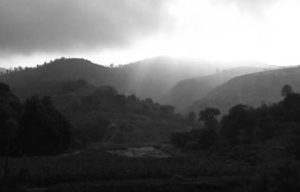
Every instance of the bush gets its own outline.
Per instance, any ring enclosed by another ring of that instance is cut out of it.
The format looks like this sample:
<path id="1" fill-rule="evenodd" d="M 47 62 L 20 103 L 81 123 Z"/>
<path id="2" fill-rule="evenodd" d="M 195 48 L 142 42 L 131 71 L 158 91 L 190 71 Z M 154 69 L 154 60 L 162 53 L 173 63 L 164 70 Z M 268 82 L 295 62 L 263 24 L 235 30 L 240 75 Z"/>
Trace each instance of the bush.
<path id="1" fill-rule="evenodd" d="M 274 162 L 267 165 L 262 166 L 257 169 L 258 171 L 253 178 L 252 182 L 250 186 L 250 191 L 261 192 L 287 192 L 285 191 L 292 192 L 296 192 L 300 191 L 300 182 L 299 184 L 300 176 L 300 166 L 298 162 L 287 160 L 283 160 L 285 161 Z"/>

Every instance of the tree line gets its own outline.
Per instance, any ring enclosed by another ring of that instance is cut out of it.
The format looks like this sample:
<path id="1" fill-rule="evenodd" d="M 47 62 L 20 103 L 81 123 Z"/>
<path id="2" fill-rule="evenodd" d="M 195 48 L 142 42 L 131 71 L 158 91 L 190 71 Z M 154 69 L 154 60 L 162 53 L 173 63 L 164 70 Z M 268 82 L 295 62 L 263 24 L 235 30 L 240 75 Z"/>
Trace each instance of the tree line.
<path id="1" fill-rule="evenodd" d="M 46 155 L 55 154 L 66 150 L 69 146 L 71 142 L 71 125 L 59 111 L 54 106 L 50 97 L 43 97 L 33 96 L 28 98 L 22 103 L 16 96 L 12 94 L 9 86 L 3 83 L 0 83 L 0 120 L 1 124 L 0 129 L 0 155 L 18 156 L 21 155 Z"/>
<path id="2" fill-rule="evenodd" d="M 204 127 L 200 129 L 195 129 L 189 132 L 179 133 L 174 133 L 170 139 L 173 144 L 179 147 L 198 149 L 209 149 L 212 147 L 225 146 L 248 146 L 253 144 L 264 143 L 275 138 L 282 137 L 289 138 L 284 148 L 300 158 L 300 93 L 294 93 L 290 85 L 285 85 L 280 92 L 283 97 L 282 101 L 270 105 L 264 104 L 256 108 L 241 104 L 232 107 L 227 114 L 222 117 L 220 121 L 217 120 L 217 116 L 220 115 L 220 111 L 215 108 L 207 108 L 201 111 L 200 111 L 198 120 L 204 122 Z M 190 114 L 190 119 L 193 120 L 196 115 Z"/>

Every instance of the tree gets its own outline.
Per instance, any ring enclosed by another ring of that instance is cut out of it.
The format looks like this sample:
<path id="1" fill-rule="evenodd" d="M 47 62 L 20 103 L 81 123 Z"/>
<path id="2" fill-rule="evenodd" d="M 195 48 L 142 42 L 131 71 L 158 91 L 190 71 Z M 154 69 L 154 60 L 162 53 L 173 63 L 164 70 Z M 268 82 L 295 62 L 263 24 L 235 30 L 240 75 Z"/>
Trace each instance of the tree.
<path id="1" fill-rule="evenodd" d="M 162 106 L 161 107 L 161 111 L 165 114 L 173 114 L 175 109 L 174 108 L 173 106 L 169 105 L 164 105 Z"/>
<path id="2" fill-rule="evenodd" d="M 210 128 L 206 128 L 199 130 L 199 135 L 198 142 L 200 149 L 208 149 L 215 143 L 216 139 L 216 137 L 217 135 L 215 130 Z"/>
<path id="3" fill-rule="evenodd" d="M 202 111 L 200 111 L 199 116 L 199 121 L 204 121 L 206 127 L 209 128 L 215 128 L 217 124 L 217 121 L 216 116 L 220 115 L 220 111 L 218 109 L 214 108 L 211 108 L 209 107 L 207 108 Z"/>
<path id="4" fill-rule="evenodd" d="M 191 122 L 195 122 L 196 116 L 194 112 L 190 112 L 188 115 L 188 120 Z"/>
<path id="5" fill-rule="evenodd" d="M 228 141 L 232 144 L 238 144 L 240 139 L 243 138 L 241 139 L 252 140 L 249 138 L 245 138 L 244 135 L 252 131 L 248 129 L 255 126 L 255 119 L 253 118 L 252 111 L 254 111 L 250 107 L 240 104 L 233 107 L 229 110 L 229 114 L 223 117 L 221 121 L 221 127 L 222 127 L 221 131 L 221 135 Z M 239 136 L 243 136 L 241 137 L 239 138 Z"/>
<path id="6" fill-rule="evenodd" d="M 2 128 L 3 130 L 1 131 L 2 135 L 3 138 L 1 138 L 2 142 L 5 146 L 5 155 L 3 171 L 3 175 L 2 182 L 5 184 L 7 180 L 8 176 L 9 168 L 9 156 L 12 155 L 12 154 L 17 147 L 16 145 L 18 136 L 18 130 L 19 126 L 17 121 L 14 119 L 11 118 L 7 120 Z"/>
<path id="7" fill-rule="evenodd" d="M 132 103 L 136 103 L 138 101 L 138 97 L 137 99 L 136 95 L 132 94 L 127 97 L 128 101 Z"/>
<path id="8" fill-rule="evenodd" d="M 281 96 L 285 97 L 290 94 L 293 93 L 292 87 L 289 85 L 287 84 L 283 86 L 281 92 Z"/>
<path id="9" fill-rule="evenodd" d="M 10 155 L 16 155 L 19 151 L 18 145 L 19 125 L 18 123 L 19 113 L 22 109 L 18 99 L 11 93 L 9 86 L 3 83 L 0 83 L 0 154 L 4 156 L 4 163 L 2 168 L 3 170 L 3 174 L 1 180 L 1 185 L 6 184 L 8 176 L 9 158 Z"/>
<path id="10" fill-rule="evenodd" d="M 8 85 L 0 83 L 0 155 L 11 156 L 21 155 L 23 153 L 34 155 L 53 154 L 67 149 L 71 139 L 70 127 L 71 127 L 69 123 L 59 111 L 57 111 L 49 97 L 40 98 L 35 96 L 27 99 L 23 105 L 16 96 L 11 93 Z"/>
<path id="11" fill-rule="evenodd" d="M 49 97 L 45 97 L 41 99 L 35 96 L 30 98 L 25 101 L 24 111 L 22 115 L 21 124 L 24 126 L 20 135 L 24 152 L 31 155 L 37 155 L 54 154 L 65 150 L 70 142 L 70 138 L 71 134 L 70 131 L 71 127 L 69 123 L 54 107 Z"/>
<path id="12" fill-rule="evenodd" d="M 199 121 L 204 121 L 205 125 L 204 129 L 200 130 L 198 140 L 199 147 L 202 149 L 207 149 L 211 147 L 215 142 L 216 140 L 216 129 L 218 125 L 218 122 L 216 116 L 219 115 L 220 115 L 220 111 L 218 109 L 214 108 L 207 108 L 204 110 L 199 112 Z"/>

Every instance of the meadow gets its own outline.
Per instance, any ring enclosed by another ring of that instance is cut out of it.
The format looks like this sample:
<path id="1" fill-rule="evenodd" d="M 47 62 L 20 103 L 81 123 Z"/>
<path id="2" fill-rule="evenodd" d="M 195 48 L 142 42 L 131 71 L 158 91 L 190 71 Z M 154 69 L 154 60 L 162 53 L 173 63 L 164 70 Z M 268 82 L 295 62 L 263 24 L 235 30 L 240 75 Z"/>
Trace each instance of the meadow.
<path id="1" fill-rule="evenodd" d="M 132 158 L 109 154 L 104 147 L 96 149 L 86 149 L 83 151 L 55 156 L 27 157 L 9 158 L 9 177 L 12 184 L 18 183 L 19 189 L 43 190 L 60 190 L 64 188 L 72 189 L 76 186 L 82 189 L 83 186 L 88 189 L 93 188 L 101 189 L 117 183 L 121 187 L 126 186 L 130 188 L 134 186 L 140 189 L 149 186 L 178 186 L 176 185 L 200 187 L 206 186 L 214 188 L 222 187 L 230 183 L 232 189 L 232 181 L 239 185 L 244 177 L 252 174 L 253 170 L 250 163 L 240 162 L 236 160 L 230 160 L 224 161 L 213 156 L 205 157 L 204 154 L 200 155 L 179 155 L 168 158 Z"/>

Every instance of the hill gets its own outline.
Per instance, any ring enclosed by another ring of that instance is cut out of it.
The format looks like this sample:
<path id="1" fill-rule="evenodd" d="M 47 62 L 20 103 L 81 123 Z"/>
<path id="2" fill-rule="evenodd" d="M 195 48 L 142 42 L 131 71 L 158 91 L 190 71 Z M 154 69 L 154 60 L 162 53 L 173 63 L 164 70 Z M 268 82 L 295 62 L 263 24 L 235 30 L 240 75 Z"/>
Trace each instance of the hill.
<path id="1" fill-rule="evenodd" d="M 121 70 L 125 71 L 127 78 L 129 79 L 128 82 L 127 93 L 133 93 L 142 98 L 150 97 L 154 100 L 160 102 L 163 96 L 174 86 L 180 81 L 186 79 L 206 75 L 213 73 L 219 68 L 221 68 L 221 64 L 208 62 L 207 61 L 187 59 L 181 59 L 161 56 L 129 64 L 122 67 Z"/>
<path id="2" fill-rule="evenodd" d="M 244 104 L 252 106 L 257 106 L 263 103 L 271 103 L 279 101 L 282 97 L 280 93 L 282 88 L 286 84 L 291 85 L 295 92 L 299 92 L 300 88 L 300 67 L 298 66 L 296 67 L 286 68 L 251 74 L 246 75 L 237 77 L 230 80 L 224 84 L 216 88 L 201 100 L 197 101 L 189 107 L 189 111 L 198 111 L 208 106 L 212 107 L 216 107 L 220 109 L 225 113 L 231 107 L 237 104 Z"/>
<path id="3" fill-rule="evenodd" d="M 234 77 L 246 74 L 251 73 L 259 72 L 264 70 L 263 68 L 253 67 L 240 67 L 224 70 L 221 72 L 216 73 L 212 75 L 204 76 L 185 80 L 181 81 L 166 94 L 163 100 L 163 103 L 169 104 L 174 106 L 178 112 L 182 112 L 184 110 L 192 103 L 204 97 L 211 91 L 218 86 L 224 83 L 230 79 Z"/>
<path id="4" fill-rule="evenodd" d="M 26 68 L 22 70 L 14 71 L 4 75 L 0 76 L 0 81 L 8 84 L 17 95 L 23 97 L 29 96 L 35 94 L 47 94 L 52 89 L 49 89 L 57 83 L 55 82 L 66 81 L 71 81 L 79 79 L 84 79 L 89 82 L 93 84 L 98 86 L 106 84 L 113 84 L 111 85 L 119 84 L 111 80 L 114 78 L 113 74 L 109 68 L 99 65 L 97 65 L 89 61 L 82 59 L 66 59 L 62 58 L 43 65 L 32 68 Z"/>
<path id="5" fill-rule="evenodd" d="M 162 105 L 155 103 L 150 99 L 142 100 L 132 95 L 126 96 L 118 93 L 114 88 L 109 86 L 95 87 L 82 80 L 77 81 L 59 82 L 52 88 L 52 95 L 44 97 L 33 96 L 27 98 L 21 102 L 11 91 L 8 85 L 0 82 L 0 119 L 5 128 L 10 128 L 8 133 L 5 129 L 1 129 L 0 142 L 0 156 L 6 153 L 7 139 L 11 133 L 14 145 L 10 152 L 13 155 L 21 155 L 24 151 L 26 154 L 39 155 L 55 154 L 64 151 L 71 146 L 78 147 L 91 143 L 136 144 L 156 144 L 164 142 L 168 142 L 169 138 L 172 133 L 186 131 L 192 128 L 194 125 L 175 113 L 173 106 Z"/>
<path id="6" fill-rule="evenodd" d="M 108 86 L 95 87 L 82 80 L 77 81 L 61 82 L 52 87 L 52 97 L 55 105 L 70 121 L 74 128 L 74 134 L 83 141 L 98 142 L 100 141 L 118 143 L 147 143 L 167 142 L 171 133 L 184 131 L 190 129 L 192 125 L 180 116 L 175 114 L 173 106 L 161 105 L 154 102 L 150 99 L 142 100 L 133 95 L 126 96 L 119 93 L 112 87 Z"/>
<path id="7" fill-rule="evenodd" d="M 0 77 L 0 81 L 4 82 L 10 85 L 16 94 L 22 97 L 38 93 L 39 94 L 47 93 L 49 89 L 55 82 L 64 81 L 72 81 L 80 79 L 83 79 L 96 86 L 100 86 L 107 85 L 115 87 L 120 92 L 126 94 L 135 94 L 139 97 L 144 98 L 150 97 L 157 101 L 170 89 L 179 81 L 185 79 L 213 73 L 216 69 L 218 64 L 200 61 L 177 59 L 166 57 L 158 57 L 112 68 L 99 65 L 84 59 L 75 59 L 77 58 L 67 59 L 63 58 L 55 60 L 33 68 L 26 68 L 21 70 L 13 71 Z"/>

